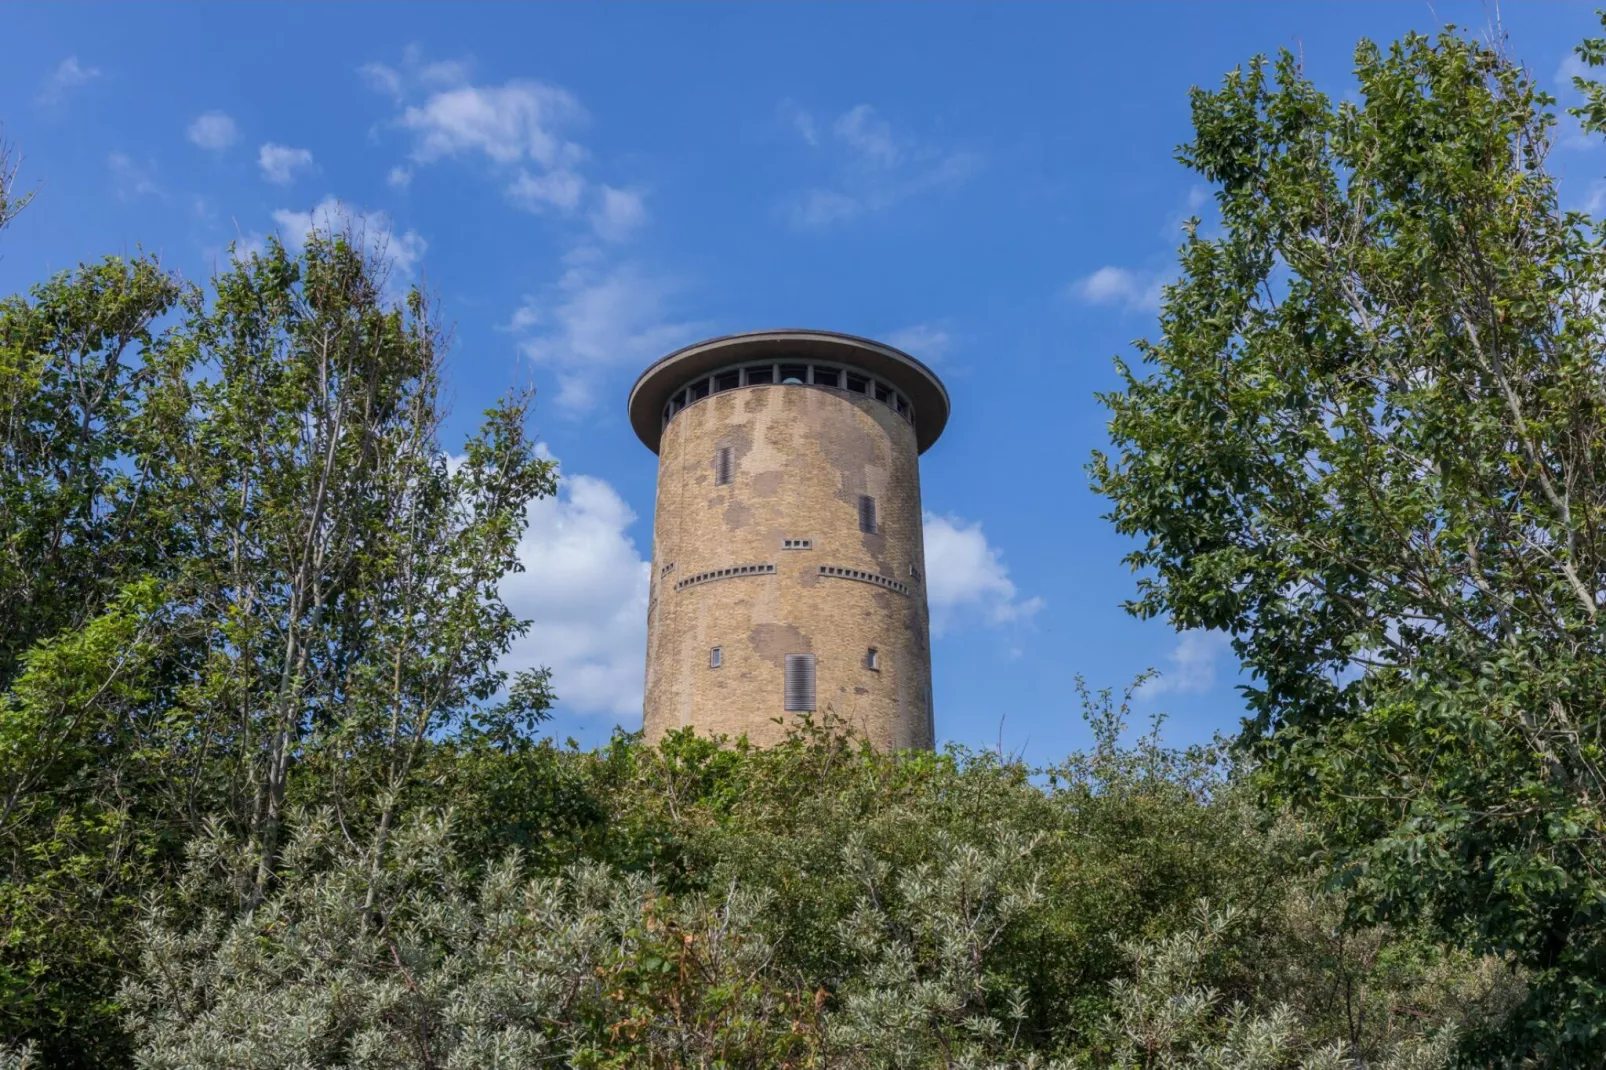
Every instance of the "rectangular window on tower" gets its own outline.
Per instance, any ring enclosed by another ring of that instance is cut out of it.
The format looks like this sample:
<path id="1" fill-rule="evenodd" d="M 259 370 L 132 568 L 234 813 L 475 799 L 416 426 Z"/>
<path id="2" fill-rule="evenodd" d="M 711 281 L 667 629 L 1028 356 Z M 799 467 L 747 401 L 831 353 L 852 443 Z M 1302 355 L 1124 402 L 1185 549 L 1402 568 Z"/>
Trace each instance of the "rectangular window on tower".
<path id="1" fill-rule="evenodd" d="M 715 467 L 716 485 L 727 485 L 733 483 L 734 469 L 733 447 L 721 447 L 716 450 Z"/>
<path id="2" fill-rule="evenodd" d="M 877 532 L 876 502 L 873 496 L 861 495 L 859 499 L 859 521 L 861 532 L 873 534 Z"/>
<path id="3" fill-rule="evenodd" d="M 722 651 L 720 647 L 716 646 L 710 649 L 709 664 L 709 668 L 719 668 L 722 664 Z"/>
<path id="4" fill-rule="evenodd" d="M 878 648 L 870 647 L 867 651 L 865 662 L 866 668 L 875 671 L 880 671 L 881 667 Z"/>
<path id="5" fill-rule="evenodd" d="M 784 669 L 784 709 L 790 712 L 808 712 L 815 710 L 816 700 L 815 673 L 815 656 L 811 654 L 790 654 L 785 656 Z"/>

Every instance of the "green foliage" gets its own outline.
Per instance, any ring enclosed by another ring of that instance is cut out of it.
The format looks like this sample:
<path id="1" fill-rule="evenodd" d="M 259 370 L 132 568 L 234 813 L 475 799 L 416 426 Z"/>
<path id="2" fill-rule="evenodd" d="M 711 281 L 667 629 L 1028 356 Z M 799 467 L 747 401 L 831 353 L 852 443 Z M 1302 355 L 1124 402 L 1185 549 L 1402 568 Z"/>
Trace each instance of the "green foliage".
<path id="1" fill-rule="evenodd" d="M 1119 531 L 1140 539 L 1128 562 L 1142 573 L 1135 613 L 1167 616 L 1180 628 L 1224 629 L 1252 677 L 1248 731 L 1264 789 L 1318 824 L 1357 920 L 1424 917 L 1471 948 L 1514 955 L 1536 974 L 1531 1000 L 1500 1050 L 1574 1063 L 1606 1055 L 1605 781 L 1600 770 L 1606 659 L 1599 616 L 1606 582 L 1606 434 L 1599 297 L 1606 275 L 1601 230 L 1588 218 L 1561 210 L 1544 162 L 1553 121 L 1549 98 L 1499 49 L 1450 33 L 1356 50 L 1356 99 L 1330 103 L 1287 55 L 1231 73 L 1219 90 L 1193 93 L 1194 136 L 1179 158 L 1216 186 L 1220 233 L 1189 225 L 1178 281 L 1167 289 L 1159 341 L 1141 344 L 1144 368 L 1121 367 L 1125 389 L 1106 397 L 1117 457 L 1096 456 L 1092 472 Z"/>
<path id="2" fill-rule="evenodd" d="M 298 815 L 278 886 L 251 912 L 234 909 L 232 891 L 254 866 L 249 845 L 218 828 L 194 845 L 180 900 L 150 914 L 140 970 L 122 994 L 143 1066 L 457 1066 L 555 1064 L 582 1067 L 1190 1067 L 1443 1066 L 1463 1022 L 1499 1019 L 1523 988 L 1501 965 L 1441 954 L 1404 934 L 1377 930 L 1311 956 L 1308 945 L 1329 938 L 1334 912 L 1288 864 L 1290 832 L 1253 823 L 1209 754 L 1167 751 L 1151 736 L 1132 749 L 1119 743 L 1119 710 L 1093 699 L 1107 734 L 1096 752 L 1065 764 L 1053 789 L 990 756 L 877 755 L 835 731 L 807 728 L 776 750 L 718 749 L 686 735 L 652 749 L 624 739 L 598 754 L 550 750 L 542 758 L 571 766 L 611 808 L 609 827 L 638 830 L 634 859 L 617 863 L 541 861 L 519 851 L 481 865 L 463 851 L 488 840 L 457 815 L 420 810 L 399 821 L 383 859 L 343 835 L 329 809 Z M 1148 871 L 1162 830 L 1205 858 L 1188 877 L 1158 888 L 1113 880 L 1081 897 L 1058 894 L 1074 884 Z M 1198 894 L 1238 895 L 1256 906 L 1202 914 Z M 1143 819 L 1114 825 L 1085 812 L 1142 805 Z M 795 846 L 807 822 L 826 822 L 831 833 Z M 1342 990 L 1355 1018 L 1334 1017 L 1329 992 Z M 1128 914 L 1119 901 L 1135 887 L 1147 910 Z M 1082 977 L 1045 969 L 1044 962 L 1086 964 Z M 805 797 L 825 800 L 804 815 L 793 809 Z"/>
<path id="3" fill-rule="evenodd" d="M 417 291 L 395 304 L 385 296 L 385 268 L 348 235 L 313 235 L 298 258 L 277 245 L 224 271 L 209 292 L 182 288 L 150 260 L 110 260 L 67 273 L 0 307 L 0 612 L 9 621 L 0 643 L 0 1042 L 32 1038 L 49 1065 L 96 1065 L 123 1060 L 113 991 L 138 948 L 130 938 L 141 897 L 168 895 L 188 840 L 215 819 L 243 838 L 256 867 L 232 889 L 238 904 L 258 903 L 277 879 L 282 816 L 295 801 L 330 806 L 348 835 L 372 840 L 376 859 L 420 764 L 440 739 L 523 739 L 552 701 L 544 673 L 530 672 L 509 687 L 496 662 L 523 627 L 499 600 L 498 583 L 514 569 L 526 503 L 555 489 L 555 470 L 525 435 L 526 395 L 497 406 L 455 462 L 439 442 L 441 330 Z"/>

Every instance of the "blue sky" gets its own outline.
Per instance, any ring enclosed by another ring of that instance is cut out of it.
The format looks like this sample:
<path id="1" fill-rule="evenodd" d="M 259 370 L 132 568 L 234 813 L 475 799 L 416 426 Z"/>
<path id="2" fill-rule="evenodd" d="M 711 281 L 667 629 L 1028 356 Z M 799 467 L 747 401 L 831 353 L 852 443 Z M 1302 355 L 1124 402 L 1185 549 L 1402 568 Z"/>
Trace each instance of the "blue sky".
<path id="1" fill-rule="evenodd" d="M 0 243 L 0 291 L 11 292 L 86 258 L 147 248 L 190 279 L 204 279 L 227 251 L 358 212 L 396 260 L 399 279 L 425 279 L 454 327 L 452 444 L 502 390 L 532 381 L 540 391 L 534 426 L 567 476 L 561 497 L 536 507 L 511 601 L 536 623 L 514 660 L 553 665 L 562 704 L 555 731 L 594 744 L 618 724 L 637 727 L 655 463 L 625 422 L 625 391 L 653 357 L 700 336 L 783 325 L 866 334 L 905 347 L 939 371 L 955 399 L 951 425 L 923 462 L 939 738 L 1050 760 L 1085 742 L 1071 681 L 1118 687 L 1149 665 L 1165 672 L 1138 707 L 1169 714 L 1167 737 L 1184 743 L 1236 728 L 1242 706 L 1222 641 L 1132 619 L 1119 607 L 1134 585 L 1083 469 L 1106 435 L 1094 392 L 1114 385 L 1110 359 L 1153 330 L 1158 286 L 1170 276 L 1181 219 L 1209 211 L 1208 193 L 1171 156 L 1189 134 L 1187 94 L 1258 52 L 1293 47 L 1330 94 L 1349 93 L 1353 44 L 1449 22 L 1486 28 L 1497 9 L 1480 3 L 1165 5 L 1055 5 L 43 6 L 12 7 L 0 48 L 0 120 L 40 195 Z M 1514 54 L 1554 85 L 1575 42 L 1599 26 L 1589 6 L 1509 5 L 1500 15 Z M 1551 158 L 1574 205 L 1603 201 L 1599 148 L 1567 138 Z"/>

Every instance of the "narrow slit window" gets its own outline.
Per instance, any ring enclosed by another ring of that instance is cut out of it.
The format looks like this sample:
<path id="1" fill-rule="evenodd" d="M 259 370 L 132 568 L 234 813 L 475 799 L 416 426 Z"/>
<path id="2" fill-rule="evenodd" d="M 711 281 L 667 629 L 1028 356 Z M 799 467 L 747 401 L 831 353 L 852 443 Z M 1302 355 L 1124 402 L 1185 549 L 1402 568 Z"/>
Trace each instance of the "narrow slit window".
<path id="1" fill-rule="evenodd" d="M 715 461 L 715 467 L 716 485 L 727 485 L 733 483 L 734 468 L 733 447 L 721 447 L 716 450 Z"/>
<path id="2" fill-rule="evenodd" d="M 746 381 L 748 385 L 763 385 L 773 383 L 773 365 L 752 366 L 746 369 Z"/>
<path id="3" fill-rule="evenodd" d="M 880 671 L 881 666 L 878 648 L 873 647 L 869 647 L 866 654 L 865 665 L 867 669 L 874 671 Z"/>
<path id="4" fill-rule="evenodd" d="M 715 646 L 710 649 L 709 660 L 709 667 L 716 669 L 721 667 L 722 663 L 722 650 L 720 646 Z"/>
<path id="5" fill-rule="evenodd" d="M 808 712 L 816 709 L 815 656 L 811 654 L 787 654 L 784 660 L 784 709 L 790 712 Z"/>
<path id="6" fill-rule="evenodd" d="M 846 375 L 847 390 L 863 394 L 868 392 L 868 380 L 862 376 L 857 375 L 849 371 Z"/>
<path id="7" fill-rule="evenodd" d="M 741 374 L 738 369 L 717 374 L 714 378 L 714 390 L 718 392 L 736 388 L 740 386 L 741 380 Z"/>
<path id="8" fill-rule="evenodd" d="M 867 495 L 861 495 L 859 499 L 859 524 L 862 533 L 877 534 L 876 502 L 874 497 Z"/>
<path id="9" fill-rule="evenodd" d="M 813 367 L 813 381 L 815 385 L 821 385 L 831 387 L 840 387 L 840 374 L 838 369 L 818 366 Z"/>

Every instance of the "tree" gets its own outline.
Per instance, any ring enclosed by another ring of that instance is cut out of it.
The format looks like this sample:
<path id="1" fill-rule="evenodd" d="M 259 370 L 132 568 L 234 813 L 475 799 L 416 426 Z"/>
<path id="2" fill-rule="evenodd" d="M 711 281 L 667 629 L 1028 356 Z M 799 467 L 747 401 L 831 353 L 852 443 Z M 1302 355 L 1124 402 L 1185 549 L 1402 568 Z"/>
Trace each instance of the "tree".
<path id="1" fill-rule="evenodd" d="M 1118 530 L 1139 539 L 1128 563 L 1143 572 L 1133 613 L 1168 616 L 1177 627 L 1225 630 L 1250 676 L 1245 736 L 1270 799 L 1317 821 L 1358 919 L 1428 917 L 1445 934 L 1479 949 L 1512 954 L 1535 972 L 1535 988 L 1504 1049 L 1564 1062 L 1599 1059 L 1606 1046 L 1606 754 L 1606 620 L 1606 371 L 1600 298 L 1606 273 L 1601 227 L 1562 207 L 1544 164 L 1554 123 L 1549 98 L 1497 47 L 1450 32 L 1356 49 L 1356 99 L 1331 103 L 1287 54 L 1232 72 L 1219 90 L 1192 93 L 1194 136 L 1178 157 L 1215 186 L 1220 233 L 1191 222 L 1161 313 L 1159 341 L 1140 343 L 1143 367 L 1120 366 L 1125 387 L 1105 397 L 1116 456 L 1095 455 L 1091 474 Z"/>
<path id="2" fill-rule="evenodd" d="M 36 287 L 30 296 L 0 300 L 0 620 L 0 862 L 0 1039 L 27 1034 L 48 1040 L 43 1053 L 54 1060 L 75 1052 L 84 1066 L 117 1046 L 93 1044 L 116 1014 L 107 1002 L 117 980 L 118 938 L 137 918 L 141 888 L 155 857 L 180 853 L 170 825 L 152 818 L 154 799 L 166 791 L 163 763 L 150 760 L 164 724 L 148 715 L 163 676 L 155 633 L 165 544 L 161 518 L 152 508 L 153 470 L 130 461 L 157 323 L 175 306 L 181 288 L 153 259 L 87 264 Z"/>
<path id="3" fill-rule="evenodd" d="M 32 192 L 16 193 L 16 178 L 20 166 L 15 152 L 9 144 L 0 139 L 0 232 L 23 210 L 32 198 Z"/>
<path id="4" fill-rule="evenodd" d="M 34 1038 L 51 1066 L 119 1061 L 115 985 L 139 948 L 131 940 L 142 897 L 169 895 L 188 840 L 216 822 L 249 844 L 250 874 L 233 890 L 236 908 L 257 905 L 279 879 L 285 815 L 297 802 L 328 806 L 345 834 L 380 866 L 397 811 L 431 745 L 456 738 L 520 740 L 551 704 L 545 673 L 529 671 L 510 682 L 497 664 L 523 626 L 499 599 L 498 582 L 519 566 L 515 553 L 528 501 L 555 490 L 555 464 L 539 456 L 524 427 L 530 397 L 518 393 L 493 409 L 457 458 L 439 442 L 444 332 L 419 290 L 391 299 L 384 258 L 357 232 L 311 234 L 299 256 L 278 245 L 231 265 L 207 290 L 181 287 L 149 260 L 111 260 L 68 273 L 0 307 L 0 609 L 9 623 L 0 640 L 0 1040 Z"/>

